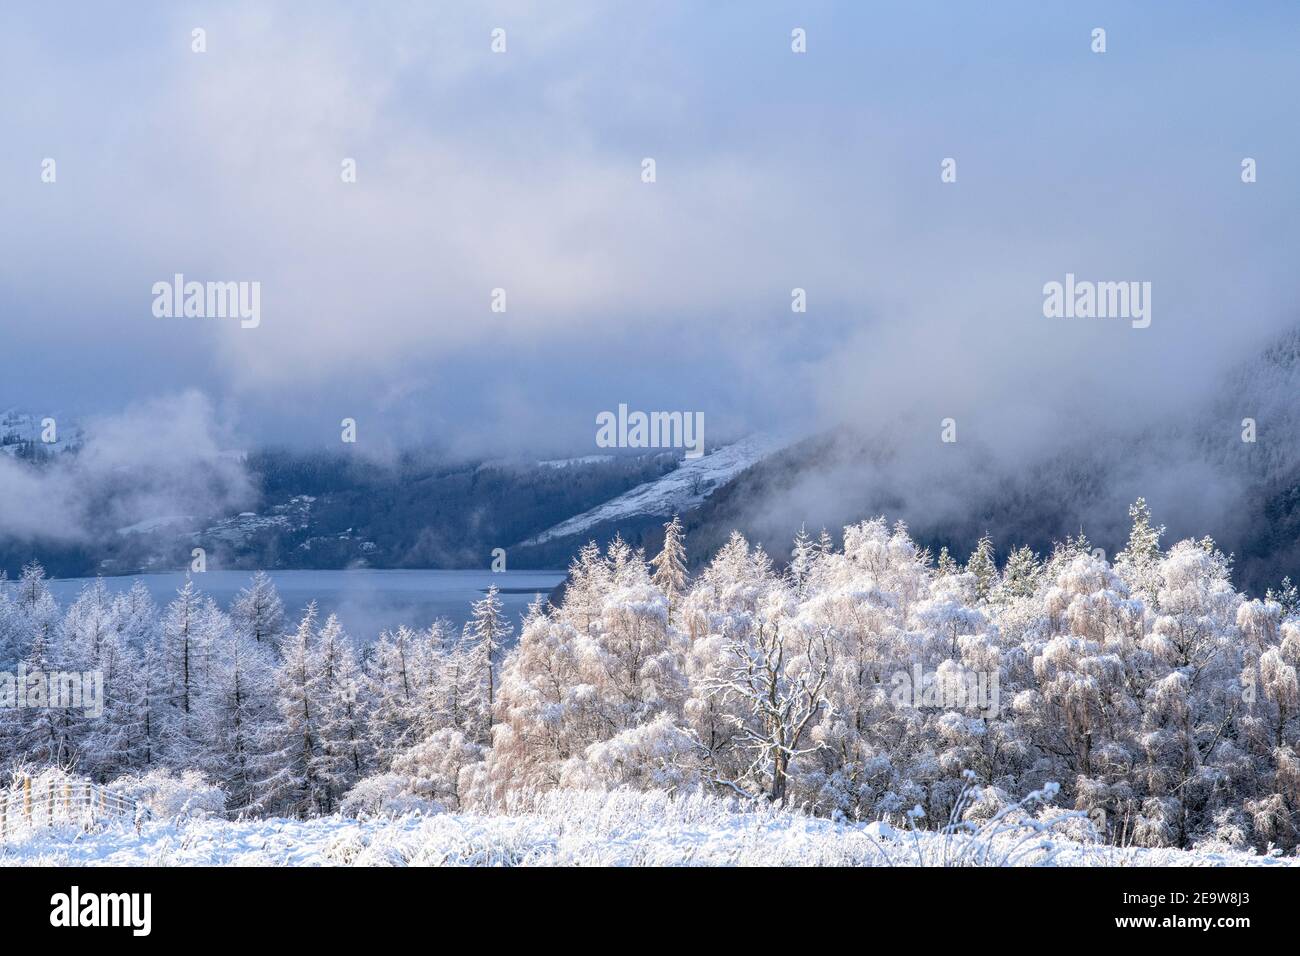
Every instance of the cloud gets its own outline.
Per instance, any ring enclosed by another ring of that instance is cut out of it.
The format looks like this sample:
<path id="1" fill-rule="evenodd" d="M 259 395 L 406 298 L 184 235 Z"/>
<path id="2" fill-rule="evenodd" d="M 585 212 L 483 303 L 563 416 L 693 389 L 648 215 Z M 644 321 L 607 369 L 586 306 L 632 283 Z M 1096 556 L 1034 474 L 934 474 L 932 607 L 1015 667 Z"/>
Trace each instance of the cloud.
<path id="1" fill-rule="evenodd" d="M 695 5 L 386 4 L 373 10 L 325 2 L 305 14 L 247 4 L 24 13 L 0 40 L 9 164 L 17 231 L 0 241 L 0 280 L 13 304 L 12 345 L 37 360 L 14 374 L 15 401 L 50 396 L 96 409 L 196 387 L 211 396 L 247 441 L 336 442 L 339 419 L 354 416 L 370 451 L 434 440 L 465 454 L 548 448 L 566 455 L 594 442 L 594 413 L 617 405 L 704 410 L 712 434 L 850 425 L 930 432 L 949 415 L 1002 461 L 1014 462 L 1179 409 L 1213 376 L 1293 321 L 1297 281 L 1284 240 L 1300 209 L 1281 162 L 1299 146 L 1286 95 L 1300 76 L 1284 32 L 1206 9 L 1192 15 L 1105 5 L 1111 52 L 1089 53 L 1090 22 L 1034 2 L 987 10 L 868 12 L 854 4 L 820 4 L 798 12 L 811 40 L 806 56 L 789 53 L 790 9 L 755 3 L 740 17 Z M 1154 283 L 1153 327 L 1043 318 L 1041 286 L 1065 275 Z M 149 287 L 179 271 L 191 278 L 261 281 L 262 326 L 151 317 Z M 60 158 L 60 183 L 44 187 L 30 171 L 44 154 Z M 1242 154 L 1260 158 L 1261 182 L 1245 187 L 1236 175 Z M 507 28 L 508 53 L 490 53 L 489 30 Z M 189 52 L 195 24 L 208 30 L 208 53 Z M 809 312 L 790 312 L 791 288 L 807 289 Z M 958 182 L 940 183 L 939 161 L 957 159 Z M 658 182 L 639 181 L 644 156 L 657 159 Z M 492 289 L 507 289 L 508 312 L 488 310 Z M 358 183 L 340 182 L 343 158 L 357 160 Z"/>
<path id="2" fill-rule="evenodd" d="M 77 455 L 57 455 L 41 466 L 0 455 L 0 538 L 63 544 L 86 544 L 114 533 L 116 529 L 164 516 L 189 515 L 199 518 L 247 506 L 256 498 L 241 460 L 223 449 L 229 448 L 229 436 L 222 436 L 209 401 L 194 391 L 142 402 L 116 415 L 99 417 L 86 423 L 87 440 Z"/>

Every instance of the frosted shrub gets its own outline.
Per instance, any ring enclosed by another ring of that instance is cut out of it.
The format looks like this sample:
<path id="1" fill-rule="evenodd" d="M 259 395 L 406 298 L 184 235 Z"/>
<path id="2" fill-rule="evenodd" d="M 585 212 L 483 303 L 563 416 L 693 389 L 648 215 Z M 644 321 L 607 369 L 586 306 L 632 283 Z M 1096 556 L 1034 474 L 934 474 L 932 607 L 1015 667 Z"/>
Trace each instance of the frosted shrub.
<path id="1" fill-rule="evenodd" d="M 586 789 L 614 789 L 631 786 L 637 789 L 678 791 L 694 789 L 700 784 L 701 762 L 700 745 L 691 734 L 677 726 L 671 715 L 664 713 L 648 723 L 622 732 L 609 740 L 590 745 L 582 758 L 571 761 L 565 768 L 561 779 L 562 785 Z"/>
<path id="2" fill-rule="evenodd" d="M 110 784 L 111 790 L 144 806 L 158 820 L 200 818 L 224 815 L 226 807 L 226 793 L 219 787 L 211 783 L 198 771 L 188 770 L 177 773 L 166 770 L 157 770 L 141 775 L 121 776 Z"/>
<path id="3" fill-rule="evenodd" d="M 384 773 L 365 778 L 344 795 L 340 803 L 340 810 L 343 814 L 356 817 L 379 816 L 394 817 L 409 813 L 436 813 L 444 809 L 440 802 L 411 792 L 409 776 L 396 773 Z"/>
<path id="4" fill-rule="evenodd" d="M 460 809 L 470 780 L 483 757 L 485 748 L 469 740 L 460 731 L 448 728 L 436 732 L 426 739 L 404 750 L 393 759 L 391 771 L 366 778 L 354 786 L 342 799 L 341 808 L 344 813 L 392 816 L 410 812 L 437 812 Z"/>

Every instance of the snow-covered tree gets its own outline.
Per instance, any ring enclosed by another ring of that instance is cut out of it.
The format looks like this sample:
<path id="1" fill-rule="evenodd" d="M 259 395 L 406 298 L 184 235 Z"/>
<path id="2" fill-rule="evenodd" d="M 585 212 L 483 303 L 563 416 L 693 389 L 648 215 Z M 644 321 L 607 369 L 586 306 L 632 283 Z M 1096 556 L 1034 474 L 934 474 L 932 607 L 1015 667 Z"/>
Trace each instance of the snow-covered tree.
<path id="1" fill-rule="evenodd" d="M 241 589 L 232 604 L 230 614 L 235 626 L 258 642 L 273 645 L 277 642 L 284 625 L 284 607 L 273 582 L 265 572 L 257 571 L 251 581 L 251 586 Z"/>
<path id="2" fill-rule="evenodd" d="M 1158 566 L 1162 556 L 1159 541 L 1166 528 L 1153 526 L 1151 522 L 1151 512 L 1144 498 L 1139 497 L 1129 510 L 1132 526 L 1126 547 L 1116 557 L 1115 570 L 1125 581 L 1132 592 L 1141 597 L 1155 610 L 1157 606 L 1160 583 Z"/>
<path id="3" fill-rule="evenodd" d="M 230 628 L 223 632 L 212 649 L 214 662 L 210 683 L 201 703 L 202 748 L 198 766 L 227 793 L 230 808 L 239 810 L 256 805 L 260 799 L 267 752 L 275 743 L 280 716 L 276 708 L 275 666 L 270 647 L 244 628 Z"/>
<path id="4" fill-rule="evenodd" d="M 990 537 L 986 532 L 979 540 L 975 549 L 969 558 L 966 567 L 967 573 L 973 576 L 973 588 L 976 601 L 983 603 L 990 599 L 998 582 L 998 573 L 994 548 Z"/>
<path id="5" fill-rule="evenodd" d="M 742 618 L 721 621 L 727 629 L 716 670 L 703 682 L 703 692 L 720 703 L 722 718 L 730 725 L 739 749 L 749 756 L 743 777 L 733 785 L 761 787 L 773 802 L 785 804 L 791 763 L 821 747 L 819 742 L 807 743 L 807 732 L 822 712 L 831 706 L 826 694 L 832 662 L 829 629 L 793 619 L 798 604 L 793 592 L 776 577 L 766 556 L 760 551 L 750 554 L 743 540 L 734 535 L 720 564 L 705 573 L 715 588 L 721 575 L 735 572 L 752 589 L 753 603 Z"/>
<path id="6" fill-rule="evenodd" d="M 364 705 L 364 682 L 353 644 L 335 615 L 331 614 L 318 634 L 308 667 L 315 676 L 317 733 L 320 755 L 318 774 L 325 795 L 326 809 L 334 807 L 340 798 L 367 770 L 369 763 L 369 749 L 362 709 Z"/>
<path id="7" fill-rule="evenodd" d="M 1012 551 L 1008 558 L 1003 574 L 999 596 L 1005 600 L 1032 597 L 1036 591 L 1040 580 L 1042 571 L 1037 556 L 1032 549 L 1025 546 Z"/>
<path id="8" fill-rule="evenodd" d="M 275 703 L 279 718 L 271 736 L 271 747 L 258 763 L 257 807 L 300 817 L 333 810 L 333 793 L 323 768 L 330 762 L 322 743 L 320 701 L 322 694 L 322 680 L 316 652 L 316 607 L 313 601 L 307 608 L 295 632 L 287 636 L 282 646 L 282 660 L 275 673 Z"/>
<path id="9" fill-rule="evenodd" d="M 229 620 L 210 599 L 200 593 L 189 577 L 164 612 L 160 623 L 158 646 L 165 708 L 161 712 L 161 743 L 168 760 L 181 767 L 194 765 L 202 750 L 202 728 L 199 714 L 212 660 L 212 646 L 229 626 Z"/>
<path id="10" fill-rule="evenodd" d="M 483 599 L 473 603 L 471 620 L 466 624 L 466 644 L 473 649 L 473 655 L 484 682 L 485 705 L 484 710 L 486 725 L 490 727 L 495 704 L 496 690 L 501 653 L 512 632 L 512 627 L 504 615 L 498 589 L 492 584 Z"/>
<path id="11" fill-rule="evenodd" d="M 683 538 L 683 530 L 679 517 L 675 514 L 670 522 L 664 525 L 664 541 L 661 552 L 650 562 L 654 570 L 652 581 L 667 598 L 667 612 L 671 621 L 674 606 L 681 594 L 685 591 L 687 582 L 686 555 Z"/>

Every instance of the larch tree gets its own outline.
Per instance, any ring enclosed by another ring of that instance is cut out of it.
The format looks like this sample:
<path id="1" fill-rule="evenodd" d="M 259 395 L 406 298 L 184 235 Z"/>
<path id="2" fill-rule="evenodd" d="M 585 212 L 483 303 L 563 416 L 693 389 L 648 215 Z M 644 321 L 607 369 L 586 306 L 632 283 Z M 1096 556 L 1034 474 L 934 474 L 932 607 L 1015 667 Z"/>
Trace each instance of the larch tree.
<path id="1" fill-rule="evenodd" d="M 260 642 L 245 628 L 228 628 L 219 638 L 214 649 L 211 682 L 202 702 L 202 769 L 227 792 L 229 808 L 241 810 L 258 804 L 267 750 L 273 745 L 279 718 L 276 707 L 275 665 L 270 644 Z"/>
<path id="2" fill-rule="evenodd" d="M 681 594 L 685 591 L 687 582 L 686 555 L 683 538 L 683 531 L 679 516 L 675 514 L 670 522 L 664 525 L 664 542 L 661 550 L 651 562 L 654 572 L 651 580 L 667 598 L 667 607 L 668 619 L 672 620 L 673 609 Z"/>
<path id="3" fill-rule="evenodd" d="M 259 643 L 265 643 L 275 646 L 284 625 L 284 607 L 272 580 L 264 571 L 258 571 L 253 576 L 250 586 L 242 589 L 232 603 L 230 614 L 235 626 L 241 629 Z"/>
<path id="4" fill-rule="evenodd" d="M 991 598 L 998 581 L 998 572 L 993 544 L 987 531 L 979 540 L 975 549 L 967 561 L 966 571 L 974 577 L 973 585 L 975 598 L 979 603 L 985 603 Z"/>
<path id="5" fill-rule="evenodd" d="M 494 711 L 498 669 L 503 648 L 513 629 L 504 614 L 497 587 L 493 584 L 482 599 L 473 603 L 471 620 L 467 623 L 466 632 L 485 683 L 485 715 L 489 728 Z"/>
<path id="6" fill-rule="evenodd" d="M 317 718 L 316 726 L 320 754 L 317 774 L 322 786 L 326 810 L 332 809 L 346 790 L 359 779 L 366 763 L 365 728 L 360 714 L 362 685 L 360 670 L 352 643 L 336 616 L 331 614 L 318 633 L 308 668 L 314 674 Z"/>
<path id="7" fill-rule="evenodd" d="M 278 720 L 272 735 L 273 746 L 259 763 L 257 808 L 303 817 L 332 809 L 331 794 L 321 771 L 328 758 L 323 749 L 320 732 L 321 715 L 319 708 L 322 681 L 315 652 L 317 611 L 313 601 L 307 608 L 296 630 L 282 645 L 282 658 L 275 674 L 276 705 Z"/>
<path id="8" fill-rule="evenodd" d="M 1126 582 L 1133 593 L 1141 597 L 1153 611 L 1158 610 L 1158 593 L 1160 586 L 1159 564 L 1162 558 L 1159 542 L 1165 530 L 1164 526 L 1154 527 L 1151 522 L 1151 512 L 1144 498 L 1139 497 L 1129 509 L 1132 525 L 1126 546 L 1116 557 L 1114 565 L 1116 571 Z"/>
<path id="9" fill-rule="evenodd" d="M 200 593 L 189 576 L 164 612 L 159 629 L 159 644 L 163 685 L 162 690 L 166 705 L 161 714 L 160 738 L 168 758 L 182 766 L 194 761 L 201 749 L 201 732 L 198 715 L 211 661 L 212 645 L 226 622 L 210 600 Z"/>

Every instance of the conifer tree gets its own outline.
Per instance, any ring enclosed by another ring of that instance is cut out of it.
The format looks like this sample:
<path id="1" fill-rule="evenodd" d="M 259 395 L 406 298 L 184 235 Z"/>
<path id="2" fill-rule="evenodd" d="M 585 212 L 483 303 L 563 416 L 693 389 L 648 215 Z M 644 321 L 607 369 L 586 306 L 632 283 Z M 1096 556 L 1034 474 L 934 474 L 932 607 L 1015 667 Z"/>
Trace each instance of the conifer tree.
<path id="1" fill-rule="evenodd" d="M 1150 510 L 1144 498 L 1139 497 L 1129 509 L 1132 525 L 1126 548 L 1116 556 L 1114 567 L 1128 585 L 1131 591 L 1141 595 L 1153 609 L 1158 609 L 1158 594 L 1160 583 L 1158 567 L 1162 557 L 1159 542 L 1165 528 L 1152 526 Z"/>
<path id="2" fill-rule="evenodd" d="M 1010 598 L 1025 598 L 1033 595 L 1038 585 L 1042 571 L 1035 553 L 1028 546 L 1022 546 L 1009 555 L 1004 571 L 1000 590 L 1003 595 Z"/>
<path id="3" fill-rule="evenodd" d="M 335 615 L 331 614 L 317 636 L 309 667 L 315 676 L 318 745 L 320 753 L 317 768 L 325 811 L 331 810 L 345 791 L 360 778 L 365 761 L 365 729 L 361 719 L 359 694 L 361 688 L 360 671 L 352 644 Z"/>
<path id="4" fill-rule="evenodd" d="M 257 642 L 274 645 L 282 631 L 284 619 L 284 607 L 272 580 L 264 571 L 258 571 L 253 576 L 250 587 L 242 588 L 232 604 L 230 613 L 236 627 L 240 628 Z"/>
<path id="5" fill-rule="evenodd" d="M 815 558 L 815 544 L 807 532 L 805 526 L 801 525 L 793 543 L 789 568 L 789 576 L 797 594 L 802 595 Z"/>
<path id="6" fill-rule="evenodd" d="M 228 795 L 228 807 L 237 810 L 254 805 L 258 800 L 266 750 L 271 745 L 277 724 L 275 670 L 269 645 L 258 641 L 252 633 L 242 628 L 230 628 L 223 634 L 214 654 L 211 685 L 203 700 L 202 729 L 204 749 L 200 764 L 209 777 L 221 785 Z"/>
<path id="7" fill-rule="evenodd" d="M 512 630 L 511 626 L 504 616 L 498 589 L 493 584 L 483 599 L 473 604 L 471 621 L 467 623 L 467 630 L 486 684 L 486 719 L 490 727 L 494 708 L 498 666 L 503 647 Z"/>
<path id="8" fill-rule="evenodd" d="M 966 570 L 974 576 L 974 589 L 977 600 L 982 603 L 988 601 L 997 583 L 998 574 L 992 541 L 987 531 L 979 540 L 975 549 L 968 560 Z"/>
<path id="9" fill-rule="evenodd" d="M 682 527 L 679 517 L 675 514 L 671 521 L 664 525 L 664 542 L 661 551 L 651 562 L 654 572 L 652 579 L 655 585 L 664 593 L 668 601 L 668 615 L 671 622 L 674 606 L 685 589 L 687 580 L 685 552 Z"/>
<path id="10" fill-rule="evenodd" d="M 309 816 L 329 808 L 330 798 L 321 771 L 325 756 L 321 747 L 319 702 L 320 696 L 320 676 L 316 669 L 315 646 L 316 605 L 313 601 L 307 608 L 296 630 L 282 645 L 282 659 L 275 675 L 277 722 L 272 735 L 273 746 L 259 763 L 258 808 L 298 816 Z"/>

